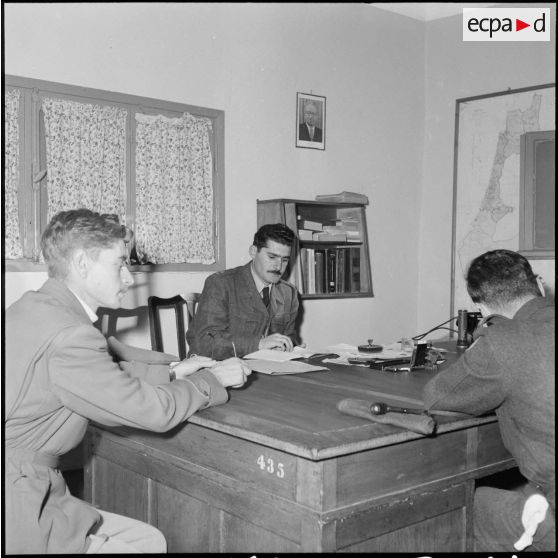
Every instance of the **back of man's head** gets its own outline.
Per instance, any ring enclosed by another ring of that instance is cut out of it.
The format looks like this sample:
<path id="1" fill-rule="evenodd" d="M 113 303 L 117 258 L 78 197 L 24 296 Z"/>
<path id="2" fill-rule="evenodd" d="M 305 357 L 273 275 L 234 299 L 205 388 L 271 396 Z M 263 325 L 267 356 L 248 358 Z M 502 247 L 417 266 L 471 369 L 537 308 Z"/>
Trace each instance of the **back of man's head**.
<path id="1" fill-rule="evenodd" d="M 288 246 L 292 246 L 295 236 L 292 230 L 282 223 L 276 223 L 274 224 L 267 224 L 260 227 L 254 236 L 253 245 L 259 250 L 263 247 L 267 246 L 267 241 L 269 240 Z"/>
<path id="2" fill-rule="evenodd" d="M 127 242 L 132 238 L 132 231 L 119 223 L 118 215 L 109 214 L 101 214 L 82 208 L 60 212 L 53 217 L 43 233 L 41 240 L 41 249 L 48 268 L 49 277 L 64 279 L 67 275 L 72 254 L 75 250 L 80 248 L 88 251 L 93 258 L 102 249 L 109 248 L 120 240 Z"/>
<path id="3" fill-rule="evenodd" d="M 522 302 L 541 295 L 537 281 L 537 277 L 534 273 L 527 259 L 518 253 L 510 250 L 494 250 L 485 253 L 474 259 L 469 266 L 466 274 L 467 290 L 473 302 L 485 305 L 494 309 L 499 309 Z"/>

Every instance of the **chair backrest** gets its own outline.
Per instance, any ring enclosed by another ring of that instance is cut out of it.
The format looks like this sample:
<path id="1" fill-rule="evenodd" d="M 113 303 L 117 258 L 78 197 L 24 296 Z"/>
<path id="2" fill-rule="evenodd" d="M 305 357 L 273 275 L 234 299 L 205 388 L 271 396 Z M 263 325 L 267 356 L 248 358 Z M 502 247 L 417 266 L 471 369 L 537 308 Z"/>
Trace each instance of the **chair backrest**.
<path id="1" fill-rule="evenodd" d="M 168 298 L 163 298 L 151 295 L 148 299 L 149 318 L 152 350 L 164 352 L 160 309 L 173 309 L 175 313 L 175 317 L 177 341 L 178 350 L 180 359 L 184 359 L 187 355 L 186 334 L 184 307 L 186 307 L 186 324 L 188 324 L 194 315 L 199 297 L 199 293 L 191 293 L 187 295 L 178 295 Z"/>
<path id="2" fill-rule="evenodd" d="M 137 318 L 137 323 L 134 327 L 145 320 L 147 312 L 147 308 L 145 305 L 130 309 L 123 308 L 113 309 L 105 307 L 99 307 L 97 310 L 98 321 L 96 322 L 96 326 L 106 337 L 113 336 L 117 337 L 117 323 L 119 318 Z"/>

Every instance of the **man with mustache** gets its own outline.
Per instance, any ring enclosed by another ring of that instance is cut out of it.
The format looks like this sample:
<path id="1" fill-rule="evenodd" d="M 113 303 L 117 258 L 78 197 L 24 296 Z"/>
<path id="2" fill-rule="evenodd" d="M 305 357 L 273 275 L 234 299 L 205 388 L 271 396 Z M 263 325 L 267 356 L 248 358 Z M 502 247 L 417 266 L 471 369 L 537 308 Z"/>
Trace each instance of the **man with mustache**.
<path id="1" fill-rule="evenodd" d="M 206 280 L 194 318 L 186 335 L 190 353 L 220 359 L 235 355 L 241 357 L 260 349 L 291 351 L 298 342 L 295 324 L 298 312 L 298 294 L 294 286 L 281 279 L 289 262 L 294 238 L 293 230 L 281 223 L 263 225 L 254 235 L 253 245 L 249 249 L 251 261 L 244 265 L 212 275 Z"/>
<path id="2" fill-rule="evenodd" d="M 118 308 L 133 279 L 127 267 L 126 242 L 131 239 L 131 231 L 118 223 L 116 217 L 79 209 L 61 212 L 54 216 L 43 233 L 41 246 L 50 277 L 39 290 L 27 292 L 6 310 L 5 424 L 5 537 L 7 554 L 140 553 L 166 552 L 166 542 L 159 530 L 143 522 L 100 510 L 72 496 L 59 469 L 59 457 L 81 443 L 90 419 L 105 426 L 126 426 L 161 432 L 172 429 L 200 409 L 227 402 L 227 387 L 242 387 L 251 371 L 238 358 L 219 363 L 203 357 L 183 361 L 170 368 L 172 356 L 131 347 L 109 340 L 112 355 L 103 334 L 93 326 L 99 306 Z M 134 355 L 134 361 L 115 363 L 116 348 Z M 166 364 L 150 365 L 148 361 L 159 360 L 167 355 Z"/>

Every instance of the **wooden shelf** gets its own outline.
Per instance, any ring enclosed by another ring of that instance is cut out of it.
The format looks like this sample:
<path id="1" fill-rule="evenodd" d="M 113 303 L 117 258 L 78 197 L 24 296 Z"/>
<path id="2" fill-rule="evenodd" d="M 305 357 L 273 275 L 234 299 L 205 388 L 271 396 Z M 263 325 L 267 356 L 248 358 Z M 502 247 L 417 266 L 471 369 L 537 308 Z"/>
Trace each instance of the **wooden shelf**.
<path id="1" fill-rule="evenodd" d="M 258 227 L 266 224 L 280 222 L 286 224 L 296 233 L 311 222 L 327 226 L 336 226 L 355 235 L 358 241 L 298 240 L 290 262 L 288 280 L 295 285 L 303 299 L 316 299 L 362 297 L 372 297 L 373 293 L 365 211 L 366 205 L 355 203 L 339 203 L 286 199 L 257 200 Z"/>

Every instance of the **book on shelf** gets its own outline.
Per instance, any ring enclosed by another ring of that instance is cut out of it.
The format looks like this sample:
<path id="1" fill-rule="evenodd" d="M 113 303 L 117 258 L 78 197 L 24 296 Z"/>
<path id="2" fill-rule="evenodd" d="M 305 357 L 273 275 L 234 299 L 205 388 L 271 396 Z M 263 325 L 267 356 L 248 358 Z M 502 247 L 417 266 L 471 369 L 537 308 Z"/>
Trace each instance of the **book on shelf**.
<path id="1" fill-rule="evenodd" d="M 345 276 L 346 262 L 346 258 L 347 248 L 338 248 L 337 251 L 336 281 L 336 293 L 342 293 L 346 292 Z"/>
<path id="2" fill-rule="evenodd" d="M 325 283 L 326 274 L 325 250 L 317 249 L 314 252 L 315 286 L 314 292 L 317 294 L 322 294 L 326 292 L 326 281 Z"/>
<path id="3" fill-rule="evenodd" d="M 340 247 L 313 249 L 303 247 L 300 252 L 300 261 L 302 281 L 299 283 L 302 294 L 338 294 L 356 292 L 360 292 L 361 280 L 361 247 L 342 246 Z"/>
<path id="4" fill-rule="evenodd" d="M 360 263 L 361 256 L 361 252 L 360 248 L 353 247 L 355 248 L 350 248 L 351 252 L 351 262 L 350 266 L 351 280 L 351 292 L 360 292 L 360 288 L 361 262 Z"/>
<path id="5" fill-rule="evenodd" d="M 341 233 L 315 232 L 313 235 L 313 241 L 340 242 L 347 242 L 347 236 L 345 233 Z"/>
<path id="6" fill-rule="evenodd" d="M 336 293 L 337 277 L 337 251 L 334 249 L 325 250 L 327 255 L 326 286 L 326 292 L 332 293 Z"/>
<path id="7" fill-rule="evenodd" d="M 298 239 L 301 241 L 312 241 L 313 237 L 314 231 L 305 229 L 299 229 L 298 232 Z"/>
<path id="8" fill-rule="evenodd" d="M 307 265 L 307 289 L 305 292 L 308 294 L 316 294 L 315 283 L 315 249 L 302 249 L 307 252 L 307 257 L 306 261 Z"/>
<path id="9" fill-rule="evenodd" d="M 369 204 L 368 196 L 362 194 L 351 192 L 344 191 L 337 194 L 325 195 L 317 195 L 315 199 L 318 201 L 338 203 L 348 203 Z"/>
<path id="10" fill-rule="evenodd" d="M 360 233 L 360 231 L 348 231 L 350 230 L 346 231 L 346 236 L 347 242 L 360 242 L 362 241 Z"/>
<path id="11" fill-rule="evenodd" d="M 323 223 L 315 221 L 302 219 L 299 219 L 298 224 L 298 228 L 299 230 L 304 229 L 312 231 L 322 231 L 323 229 Z"/>
<path id="12" fill-rule="evenodd" d="M 314 233 L 314 240 L 321 240 L 343 242 L 361 242 L 361 236 L 359 224 L 356 220 L 338 220 L 335 225 L 324 225 L 323 231 Z"/>
<path id="13" fill-rule="evenodd" d="M 344 218 L 336 220 L 336 226 L 340 226 L 343 230 L 360 231 L 360 224 L 358 219 L 354 218 Z"/>
<path id="14" fill-rule="evenodd" d="M 340 233 L 344 233 L 347 231 L 346 230 L 342 223 L 339 223 L 335 225 L 324 225 L 323 228 L 323 232 L 326 233 L 335 234 Z"/>

